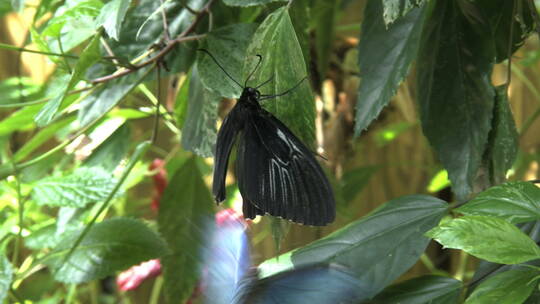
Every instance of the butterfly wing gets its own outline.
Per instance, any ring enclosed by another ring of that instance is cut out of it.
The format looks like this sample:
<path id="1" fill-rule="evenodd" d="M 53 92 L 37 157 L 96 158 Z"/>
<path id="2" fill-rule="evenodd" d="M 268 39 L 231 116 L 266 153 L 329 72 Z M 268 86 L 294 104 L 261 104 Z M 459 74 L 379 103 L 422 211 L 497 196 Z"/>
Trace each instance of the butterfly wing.
<path id="1" fill-rule="evenodd" d="M 208 234 L 210 237 L 207 249 L 205 247 L 203 269 L 203 281 L 202 288 L 205 300 L 205 303 L 220 304 L 228 304 L 232 303 L 237 289 L 245 277 L 250 267 L 250 263 L 248 242 L 245 230 L 245 226 L 239 222 L 233 222 L 219 227 L 213 226 L 212 231 Z"/>
<path id="2" fill-rule="evenodd" d="M 226 199 L 225 183 L 229 157 L 233 146 L 236 139 L 241 130 L 242 124 L 242 117 L 239 106 L 235 106 L 225 118 L 218 133 L 214 161 L 215 161 L 213 177 L 213 184 L 212 189 L 215 199 L 218 203 Z"/>
<path id="3" fill-rule="evenodd" d="M 343 267 L 336 265 L 326 265 L 312 265 L 293 270 L 283 272 L 278 274 L 258 281 L 251 285 L 251 289 L 243 295 L 244 303 L 263 304 L 289 304 L 298 303 L 321 304 L 352 303 L 357 303 L 365 298 L 366 293 L 362 291 L 366 288 L 358 280 Z"/>
<path id="4" fill-rule="evenodd" d="M 257 112 L 250 112 L 245 118 L 244 133 L 238 145 L 237 172 L 239 189 L 244 199 L 244 215 L 248 218 L 252 218 L 258 214 L 268 214 L 281 217 L 292 221 L 309 225 L 321 226 L 332 222 L 335 217 L 335 202 L 332 189 L 323 171 L 310 150 L 282 123 L 270 113 L 262 109 Z"/>

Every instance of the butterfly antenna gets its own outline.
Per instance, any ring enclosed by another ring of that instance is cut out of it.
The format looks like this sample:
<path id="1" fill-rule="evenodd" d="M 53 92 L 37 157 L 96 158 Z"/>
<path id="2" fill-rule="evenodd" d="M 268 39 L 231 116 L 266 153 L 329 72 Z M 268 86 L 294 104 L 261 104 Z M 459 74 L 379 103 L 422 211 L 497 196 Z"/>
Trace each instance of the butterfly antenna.
<path id="1" fill-rule="evenodd" d="M 260 95 L 263 96 L 259 99 L 261 100 L 264 100 L 273 98 L 285 95 L 289 93 L 295 89 L 301 84 L 302 84 L 305 79 L 306 81 L 307 76 L 305 77 L 299 81 L 296 85 L 289 89 L 281 93 L 274 95 Z"/>
<path id="2" fill-rule="evenodd" d="M 274 76 L 271 76 L 270 78 L 262 83 L 256 87 L 255 88 L 255 89 L 259 89 L 261 87 L 265 85 L 273 79 L 274 79 Z"/>
<path id="3" fill-rule="evenodd" d="M 259 57 L 259 60 L 255 67 L 252 71 L 248 76 L 245 82 L 244 88 L 245 87 L 247 87 L 247 83 L 252 76 L 256 71 L 260 65 L 262 61 L 262 56 L 258 54 L 255 56 Z"/>
<path id="4" fill-rule="evenodd" d="M 201 51 L 209 55 L 211 58 L 226 75 L 235 83 L 240 87 L 243 89 L 244 87 L 229 74 L 217 60 L 208 50 L 204 49 L 198 49 L 198 51 Z"/>

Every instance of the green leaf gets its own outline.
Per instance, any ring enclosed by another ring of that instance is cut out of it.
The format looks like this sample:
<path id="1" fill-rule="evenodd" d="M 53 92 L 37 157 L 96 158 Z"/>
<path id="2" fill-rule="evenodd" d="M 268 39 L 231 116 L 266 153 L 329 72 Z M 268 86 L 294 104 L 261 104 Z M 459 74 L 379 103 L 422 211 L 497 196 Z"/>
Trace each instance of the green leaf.
<path id="1" fill-rule="evenodd" d="M 450 186 L 450 182 L 448 179 L 448 173 L 447 171 L 443 169 L 444 170 L 440 170 L 432 177 L 426 190 L 431 193 L 435 193 L 438 192 L 447 187 Z"/>
<path id="2" fill-rule="evenodd" d="M 172 177 L 160 203 L 158 222 L 159 230 L 166 240 L 173 253 L 165 257 L 161 260 L 164 272 L 164 290 L 166 298 L 172 303 L 183 303 L 191 294 L 198 281 L 199 267 L 198 263 L 200 260 L 199 255 L 204 244 L 204 233 L 209 221 L 213 222 L 212 212 L 214 203 L 211 195 L 203 180 L 194 158 L 190 158 Z"/>
<path id="3" fill-rule="evenodd" d="M 499 218 L 483 216 L 466 216 L 443 222 L 438 226 L 429 231 L 426 235 L 434 239 L 446 248 L 460 249 L 479 258 L 484 259 L 491 262 L 503 264 L 516 264 L 540 258 L 540 249 L 533 240 L 512 224 Z"/>
<path id="4" fill-rule="evenodd" d="M 373 304 L 429 304 L 433 303 L 442 304 L 454 304 L 458 302 L 462 286 L 462 282 L 452 278 L 432 275 L 428 275 L 416 278 L 391 286 L 387 288 L 373 300 L 368 303 Z"/>
<path id="5" fill-rule="evenodd" d="M 315 36 L 315 47 L 317 55 L 317 67 L 320 79 L 323 80 L 326 78 L 326 72 L 328 68 L 333 48 L 334 36 L 336 19 L 339 7 L 339 1 L 327 0 L 321 0 L 314 3 L 312 19 L 314 24 Z"/>
<path id="6" fill-rule="evenodd" d="M 420 36 L 427 12 L 427 5 L 420 8 L 415 8 L 408 14 L 391 25 L 386 27 L 382 17 L 383 8 L 381 1 L 368 1 L 364 14 L 364 19 L 359 47 L 359 64 L 361 80 L 356 108 L 355 136 L 358 136 L 380 113 L 394 95 L 399 85 L 407 74 L 410 64 L 417 54 L 420 41 Z"/>
<path id="7" fill-rule="evenodd" d="M 442 164 L 448 172 L 456 196 L 459 201 L 467 200 L 473 190 L 473 183 L 481 164 L 491 126 L 495 92 L 490 80 L 493 64 L 494 50 L 488 33 L 480 33 L 460 12 L 456 1 L 435 1 L 432 15 L 426 23 L 422 37 L 422 41 L 417 63 L 417 84 L 423 132 L 437 153 Z"/>
<path id="8" fill-rule="evenodd" d="M 387 27 L 392 23 L 408 14 L 412 10 L 416 7 L 422 6 L 425 0 L 382 0 L 383 8 L 383 15 L 384 21 Z"/>
<path id="9" fill-rule="evenodd" d="M 24 239 L 25 246 L 32 249 L 55 248 L 66 234 L 73 233 L 82 227 L 84 223 L 83 220 L 88 210 L 81 208 L 60 207 L 58 211 L 58 214 L 56 218 L 56 222 L 39 228 L 34 231 Z"/>
<path id="10" fill-rule="evenodd" d="M 479 26 L 485 27 L 491 35 L 496 52 L 496 62 L 499 63 L 507 59 L 509 54 L 509 46 L 510 30 L 513 26 L 512 39 L 512 45 L 511 54 L 521 47 L 529 34 L 533 31 L 535 27 L 533 14 L 527 1 L 517 0 L 475 0 L 477 1 L 463 2 L 460 7 L 466 16 Z"/>
<path id="11" fill-rule="evenodd" d="M 40 205 L 76 207 L 82 207 L 91 202 L 98 202 L 106 199 L 116 183 L 116 179 L 112 177 L 111 173 L 99 168 L 86 168 L 82 167 L 68 175 L 60 177 L 51 177 L 43 179 L 36 183 L 32 192 L 32 196 L 36 203 Z"/>
<path id="12" fill-rule="evenodd" d="M 143 68 L 138 71 L 126 76 L 121 77 L 110 81 L 94 91 L 91 95 L 81 102 L 81 106 L 78 117 L 81 126 L 85 126 L 98 119 L 111 110 L 136 86 L 144 79 L 151 69 L 147 68 Z"/>
<path id="13" fill-rule="evenodd" d="M 429 243 L 429 239 L 424 237 L 424 233 L 436 225 L 447 211 L 447 203 L 436 198 L 422 195 L 412 195 L 398 198 L 388 202 L 371 214 L 321 239 L 288 254 L 295 268 L 306 264 L 317 263 L 337 263 L 348 267 L 368 288 L 365 294 L 366 298 L 371 298 L 415 264 Z M 278 257 L 281 263 L 286 263 L 287 255 Z M 272 263 L 271 259 L 264 263 Z"/>
<path id="14" fill-rule="evenodd" d="M 524 302 L 529 296 L 535 288 L 537 284 L 537 276 L 540 274 L 538 270 L 523 267 L 506 271 L 498 274 L 488 279 L 478 286 L 465 302 L 465 304 L 489 304 L 493 303 L 502 304 L 519 304 Z"/>
<path id="15" fill-rule="evenodd" d="M 191 77 L 186 76 L 185 80 L 182 85 L 178 92 L 175 100 L 174 109 L 174 114 L 177 127 L 182 130 L 186 119 L 187 111 L 188 113 L 189 93 L 190 83 Z M 187 73 L 187 75 L 192 75 L 192 73 Z"/>
<path id="16" fill-rule="evenodd" d="M 500 184 L 506 180 L 506 173 L 512 167 L 517 155 L 519 143 L 519 135 L 517 131 L 512 113 L 507 96 L 507 89 L 505 85 L 496 87 L 496 94 L 494 112 L 493 116 L 492 129 L 489 135 L 488 152 L 488 158 L 490 170 L 490 175 L 492 180 L 492 184 Z"/>
<path id="17" fill-rule="evenodd" d="M 312 12 L 311 7 L 312 5 L 311 0 L 296 0 L 289 3 L 288 11 L 302 51 L 304 60 L 306 66 L 308 71 L 311 71 L 311 47 L 310 43 L 311 39 L 311 34 L 313 27 L 310 23 L 311 20 L 313 20 L 311 12 Z M 251 10 L 259 10 L 259 14 L 261 9 L 260 7 L 256 7 Z M 243 13 L 247 11 L 247 9 L 242 9 Z"/>
<path id="18" fill-rule="evenodd" d="M 540 189 L 532 183 L 526 182 L 511 182 L 492 187 L 481 193 L 464 205 L 456 209 L 456 211 L 466 215 L 477 215 L 492 216 L 502 218 L 512 223 L 517 223 L 540 220 Z"/>
<path id="19" fill-rule="evenodd" d="M 302 79 L 308 76 L 300 45 L 298 41 L 286 7 L 281 7 L 268 16 L 258 28 L 247 51 L 248 58 L 244 66 L 244 80 L 253 71 L 259 59 L 253 55 L 259 54 L 263 56 L 263 61 L 247 85 L 260 84 L 271 78 L 273 79 L 260 89 L 262 94 L 276 95 L 295 87 Z M 293 133 L 309 145 L 315 141 L 314 130 L 315 108 L 309 81 L 306 79 L 297 87 L 285 95 L 263 102 L 263 107 L 271 112 L 291 129 Z"/>
<path id="20" fill-rule="evenodd" d="M 204 157 L 212 157 L 217 136 L 217 129 L 216 125 L 217 115 L 217 108 L 219 103 L 220 97 L 209 91 L 204 88 L 199 77 L 197 65 L 192 70 L 190 82 L 187 115 L 182 131 L 181 143 L 183 148 Z"/>
<path id="21" fill-rule="evenodd" d="M 256 24 L 233 24 L 213 31 L 207 34 L 207 38 L 201 46 L 207 49 L 215 56 L 218 61 L 235 80 L 242 84 L 244 83 L 242 68 L 245 61 L 247 47 L 256 29 Z M 232 81 L 226 75 L 206 53 L 198 52 L 197 63 L 200 80 L 206 89 L 220 96 L 230 98 L 239 98 L 242 88 Z"/>
<path id="22" fill-rule="evenodd" d="M 94 150 L 90 156 L 84 161 L 83 166 L 88 167 L 102 167 L 105 171 L 112 172 L 117 167 L 126 154 L 128 150 L 130 142 L 130 129 L 128 124 L 124 124 L 119 128 Z"/>
<path id="23" fill-rule="evenodd" d="M 29 140 L 15 153 L 13 157 L 16 162 L 21 161 L 29 155 L 44 143 L 46 142 L 54 136 L 61 130 L 65 128 L 77 118 L 74 116 L 70 116 L 51 124 L 37 133 Z"/>
<path id="24" fill-rule="evenodd" d="M 80 56 L 74 69 L 68 80 L 66 81 L 64 86 L 60 87 L 58 92 L 40 111 L 35 118 L 36 124 L 40 127 L 47 125 L 51 122 L 63 103 L 69 91 L 73 89 L 76 84 L 80 81 L 87 69 L 100 60 L 101 57 L 100 52 L 100 35 L 95 35 L 94 37 L 83 51 Z"/>
<path id="25" fill-rule="evenodd" d="M 112 0 L 104 5 L 100 12 L 100 14 L 97 18 L 97 23 L 103 26 L 108 35 L 113 39 L 118 40 L 119 35 L 121 26 L 132 0 Z"/>
<path id="26" fill-rule="evenodd" d="M 84 0 L 80 1 L 67 1 L 61 8 L 57 10 L 55 16 L 48 21 L 47 25 L 40 34 L 42 40 L 46 40 L 48 46 L 52 52 L 57 53 L 66 52 L 74 48 L 92 36 L 96 34 L 97 25 L 95 24 L 95 20 L 103 6 L 102 2 L 98 0 Z"/>
<path id="27" fill-rule="evenodd" d="M 0 303 L 4 303 L 3 302 L 7 295 L 11 285 L 13 276 L 13 268 L 11 264 L 3 252 L 0 255 Z"/>
<path id="28" fill-rule="evenodd" d="M 31 129 L 34 125 L 33 118 L 39 111 L 41 105 L 34 105 L 30 106 L 27 106 L 11 114 L 11 115 L 0 121 L 0 136 L 8 135 L 16 131 L 25 131 Z"/>
<path id="29" fill-rule="evenodd" d="M 229 6 L 235 6 L 246 7 L 251 6 L 262 5 L 267 4 L 273 2 L 283 2 L 287 0 L 223 0 L 224 3 Z"/>
<path id="30" fill-rule="evenodd" d="M 113 218 L 94 225 L 65 263 L 62 263 L 82 230 L 67 235 L 53 251 L 45 258 L 44 263 L 53 268 L 55 280 L 66 283 L 81 283 L 104 277 L 145 261 L 165 255 L 168 251 L 165 243 L 158 234 L 150 229 L 141 221 L 128 218 Z"/>

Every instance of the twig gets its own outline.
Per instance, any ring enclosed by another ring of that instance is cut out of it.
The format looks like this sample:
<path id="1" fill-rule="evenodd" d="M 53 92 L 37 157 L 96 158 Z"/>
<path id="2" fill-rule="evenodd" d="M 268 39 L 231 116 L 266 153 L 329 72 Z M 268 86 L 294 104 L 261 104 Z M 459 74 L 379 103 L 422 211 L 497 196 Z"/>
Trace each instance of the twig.
<path id="1" fill-rule="evenodd" d="M 160 62 L 158 62 L 156 71 L 157 73 L 157 95 L 156 112 L 154 122 L 153 130 L 151 140 L 152 144 L 155 144 L 157 140 L 158 129 L 159 125 L 160 108 L 161 98 L 161 81 L 160 75 L 161 67 Z"/>
<path id="2" fill-rule="evenodd" d="M 33 53 L 51 56 L 64 57 L 76 59 L 80 58 L 79 57 L 79 56 L 67 54 L 63 54 L 48 52 L 39 51 L 20 47 L 13 46 L 8 44 L 0 43 L 0 49 L 13 50 L 11 51 L 24 52 Z"/>
<path id="3" fill-rule="evenodd" d="M 517 9 L 517 7 L 518 1 L 515 1 L 513 7 L 510 23 L 510 30 L 508 46 L 508 52 L 507 56 L 508 58 L 507 73 L 507 77 L 505 85 L 508 91 L 511 80 L 511 76 L 512 72 L 511 68 L 512 62 L 511 58 L 512 56 L 513 36 L 514 32 L 514 20 Z"/>
<path id="4" fill-rule="evenodd" d="M 174 39 L 167 42 L 166 46 L 153 57 L 142 63 L 134 66 L 130 69 L 121 70 L 109 75 L 92 80 L 91 83 L 95 84 L 109 81 L 126 75 L 134 72 L 144 67 L 156 62 L 172 51 L 174 47 L 178 44 L 183 42 L 195 40 L 203 38 L 206 35 L 195 35 L 187 36 L 194 31 L 196 27 L 201 20 L 204 14 L 208 13 L 211 6 L 214 0 L 209 0 L 203 9 L 196 15 L 195 19 L 190 26 L 181 33 Z"/>
<path id="5" fill-rule="evenodd" d="M 164 4 L 164 0 L 160 0 L 161 4 L 161 13 L 162 17 L 165 40 L 165 41 L 169 41 L 170 39 L 169 29 L 165 12 Z"/>

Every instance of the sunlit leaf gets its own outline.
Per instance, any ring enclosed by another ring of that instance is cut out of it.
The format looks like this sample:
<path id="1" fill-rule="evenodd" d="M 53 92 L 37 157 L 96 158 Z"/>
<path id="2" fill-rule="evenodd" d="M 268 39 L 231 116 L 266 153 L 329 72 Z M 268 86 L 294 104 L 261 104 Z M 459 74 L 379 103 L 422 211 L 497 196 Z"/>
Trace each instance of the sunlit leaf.
<path id="1" fill-rule="evenodd" d="M 52 268 L 55 279 L 61 282 L 70 283 L 80 283 L 110 275 L 147 260 L 160 257 L 167 253 L 167 246 L 158 234 L 150 229 L 142 221 L 126 218 L 115 218 L 95 224 L 70 256 L 68 260 L 64 261 L 75 241 L 79 236 L 82 230 L 66 235 L 55 249 L 43 261 Z"/>
<path id="2" fill-rule="evenodd" d="M 131 0 L 112 0 L 104 5 L 100 12 L 100 14 L 97 18 L 98 24 L 102 25 L 109 36 L 117 41 L 119 36 L 121 26 L 131 2 Z"/>
<path id="3" fill-rule="evenodd" d="M 213 156 L 214 147 L 217 136 L 217 128 L 216 124 L 217 116 L 217 108 L 219 103 L 220 97 L 204 88 L 200 80 L 197 67 L 194 67 L 191 74 L 188 105 L 186 119 L 182 131 L 181 141 L 183 148 L 193 152 L 204 157 L 208 157 Z"/>
<path id="4" fill-rule="evenodd" d="M 99 168 L 79 168 L 71 174 L 59 177 L 51 177 L 43 179 L 37 182 L 33 188 L 32 197 L 39 205 L 59 206 L 82 207 L 91 202 L 98 202 L 104 200 L 110 193 L 114 187 L 116 180 L 112 176 L 110 170 L 109 172 Z"/>
<path id="5" fill-rule="evenodd" d="M 488 189 L 475 197 L 464 205 L 455 210 L 466 215 L 480 215 L 500 217 L 512 223 L 518 223 L 536 220 L 540 220 L 540 188 L 529 182 L 509 182 Z"/>
<path id="6" fill-rule="evenodd" d="M 484 259 L 491 262 L 503 264 L 516 264 L 540 258 L 540 249 L 533 240 L 512 224 L 499 218 L 483 216 L 466 216 L 443 222 L 438 226 L 429 231 L 426 235 L 434 239 L 445 247 L 448 248 L 460 249 L 479 258 Z"/>
<path id="7" fill-rule="evenodd" d="M 427 190 L 428 192 L 433 193 L 440 191 L 445 188 L 449 186 L 450 186 L 450 182 L 448 179 L 448 173 L 447 171 L 443 169 L 444 170 L 439 170 L 432 178 L 428 185 Z"/>
<path id="8" fill-rule="evenodd" d="M 206 49 L 212 53 L 228 73 L 237 81 L 243 85 L 244 81 L 242 68 L 246 58 L 246 49 L 257 27 L 255 24 L 234 24 L 213 31 L 207 34 L 207 37 L 201 47 Z M 230 98 L 239 98 L 242 88 L 229 79 L 226 75 L 206 53 L 199 52 L 197 59 L 197 66 L 201 82 L 207 90 L 211 91 L 220 96 Z M 249 56 L 253 56 L 253 54 L 247 54 Z"/>
<path id="9" fill-rule="evenodd" d="M 312 92 L 308 80 L 303 78 L 308 76 L 301 48 L 298 41 L 286 6 L 278 9 L 268 16 L 258 28 L 247 51 L 247 60 L 244 66 L 244 79 L 253 71 L 258 61 L 256 54 L 262 55 L 263 59 L 260 66 L 248 84 L 248 86 L 258 85 L 271 78 L 267 84 L 260 88 L 262 94 L 274 95 L 282 93 L 294 87 L 298 84 L 300 85 L 286 95 L 263 101 L 263 107 L 272 113 L 283 122 L 301 139 L 308 144 L 314 143 L 314 126 L 315 110 Z"/>
<path id="10" fill-rule="evenodd" d="M 540 275 L 540 271 L 533 269 L 523 267 L 523 268 L 512 269 L 498 274 L 488 279 L 478 286 L 470 296 L 466 299 L 465 304 L 489 304 L 493 303 L 504 304 L 514 304 L 523 303 L 529 296 L 535 288 L 537 284 L 537 276 Z"/>
<path id="11" fill-rule="evenodd" d="M 426 0 L 382 0 L 383 6 L 384 7 L 383 14 L 384 21 L 387 26 L 390 26 L 390 24 L 408 14 L 414 8 L 422 5 Z"/>

